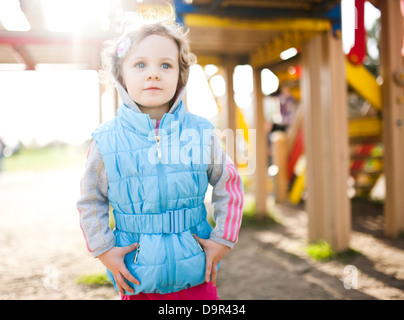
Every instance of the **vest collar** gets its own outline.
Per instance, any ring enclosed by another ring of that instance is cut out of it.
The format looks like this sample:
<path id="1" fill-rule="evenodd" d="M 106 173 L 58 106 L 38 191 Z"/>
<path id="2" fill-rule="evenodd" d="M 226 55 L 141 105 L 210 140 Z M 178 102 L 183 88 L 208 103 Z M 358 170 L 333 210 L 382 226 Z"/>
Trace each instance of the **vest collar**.
<path id="1" fill-rule="evenodd" d="M 148 114 L 143 113 L 135 111 L 125 104 L 122 104 L 117 111 L 117 115 L 121 122 L 124 127 L 139 134 L 148 136 L 154 129 L 151 119 Z M 175 111 L 171 113 L 165 113 L 160 122 L 159 130 L 164 130 L 165 134 L 170 134 L 178 130 L 185 117 L 185 107 L 182 101 L 181 101 Z"/>

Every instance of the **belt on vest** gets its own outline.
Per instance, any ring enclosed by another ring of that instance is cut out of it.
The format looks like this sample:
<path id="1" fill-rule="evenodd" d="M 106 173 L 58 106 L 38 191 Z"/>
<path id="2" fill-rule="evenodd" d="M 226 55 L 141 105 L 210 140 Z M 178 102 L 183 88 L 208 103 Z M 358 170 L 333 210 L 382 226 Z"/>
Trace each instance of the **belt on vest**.
<path id="1" fill-rule="evenodd" d="M 146 234 L 161 233 L 165 234 L 176 233 L 180 233 L 197 225 L 203 221 L 205 217 L 204 211 L 202 206 L 189 209 L 170 210 L 163 213 L 139 214 L 125 214 L 114 212 L 115 222 L 116 228 L 121 231 L 132 233 L 141 233 Z"/>

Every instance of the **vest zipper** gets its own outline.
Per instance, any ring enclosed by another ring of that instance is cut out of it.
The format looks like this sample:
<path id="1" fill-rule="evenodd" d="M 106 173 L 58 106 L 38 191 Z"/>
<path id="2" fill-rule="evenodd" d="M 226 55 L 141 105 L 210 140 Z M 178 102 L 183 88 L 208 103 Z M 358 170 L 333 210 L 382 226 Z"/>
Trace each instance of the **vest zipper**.
<path id="1" fill-rule="evenodd" d="M 154 138 L 156 142 L 157 146 L 157 156 L 160 160 L 157 164 L 157 169 L 159 181 L 160 193 L 160 204 L 161 212 L 165 212 L 166 210 L 166 196 L 167 180 L 165 172 L 165 168 L 161 162 L 162 155 L 160 143 L 161 143 L 161 138 L 160 131 L 164 121 L 166 115 L 164 115 L 161 120 L 159 126 L 157 130 L 157 135 L 156 133 Z"/>
<path id="2" fill-rule="evenodd" d="M 157 145 L 157 155 L 160 160 L 162 156 L 161 152 L 160 143 L 160 137 L 161 136 L 157 135 L 154 137 Z"/>
<path id="3" fill-rule="evenodd" d="M 136 249 L 133 261 L 134 265 L 136 263 L 140 248 L 140 245 L 138 245 L 137 249 Z"/>
<path id="4" fill-rule="evenodd" d="M 157 156 L 160 160 L 157 164 L 157 168 L 160 191 L 161 212 L 166 212 L 167 208 L 166 207 L 167 183 L 167 179 L 164 166 L 161 162 L 162 154 L 160 145 L 161 141 L 160 128 L 162 128 L 163 122 L 165 118 L 165 114 L 160 122 L 159 127 L 157 130 L 158 134 L 154 136 L 157 146 Z M 170 288 L 175 282 L 175 277 L 176 269 L 175 258 L 175 254 L 173 245 L 172 240 L 172 233 L 167 235 L 163 235 L 165 238 L 165 245 L 167 257 L 167 284 Z"/>

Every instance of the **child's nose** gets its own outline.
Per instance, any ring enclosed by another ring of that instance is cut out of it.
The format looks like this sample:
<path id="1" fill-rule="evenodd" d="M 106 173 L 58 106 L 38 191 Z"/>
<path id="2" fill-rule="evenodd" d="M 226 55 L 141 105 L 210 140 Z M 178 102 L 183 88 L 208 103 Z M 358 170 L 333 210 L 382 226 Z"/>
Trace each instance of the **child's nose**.
<path id="1" fill-rule="evenodd" d="M 147 80 L 160 80 L 160 76 L 158 72 L 155 70 L 151 70 L 147 77 Z"/>

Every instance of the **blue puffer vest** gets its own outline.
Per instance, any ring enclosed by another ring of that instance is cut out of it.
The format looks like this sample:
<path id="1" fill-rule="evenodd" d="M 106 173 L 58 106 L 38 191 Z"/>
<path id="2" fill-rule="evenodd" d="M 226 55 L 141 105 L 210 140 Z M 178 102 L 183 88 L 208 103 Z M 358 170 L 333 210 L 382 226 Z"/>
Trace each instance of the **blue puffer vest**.
<path id="1" fill-rule="evenodd" d="M 135 112 L 124 105 L 120 106 L 117 115 L 114 119 L 99 126 L 93 135 L 102 155 L 108 178 L 108 198 L 114 212 L 115 224 L 114 231 L 116 246 L 122 247 L 135 243 L 139 243 L 138 249 L 126 255 L 124 260 L 128 269 L 140 282 L 140 286 L 129 283 L 136 293 L 167 293 L 174 292 L 203 283 L 205 270 L 205 254 L 193 236 L 195 234 L 202 238 L 209 238 L 212 229 L 207 221 L 204 200 L 208 184 L 207 170 L 210 159 L 210 140 L 213 127 L 207 120 L 187 112 L 182 102 L 174 113 L 165 114 L 160 123 L 157 135 L 148 115 Z M 117 288 L 111 272 L 107 270 L 108 277 Z"/>

